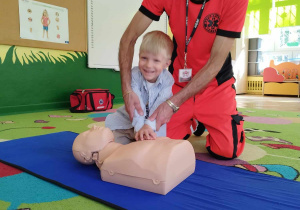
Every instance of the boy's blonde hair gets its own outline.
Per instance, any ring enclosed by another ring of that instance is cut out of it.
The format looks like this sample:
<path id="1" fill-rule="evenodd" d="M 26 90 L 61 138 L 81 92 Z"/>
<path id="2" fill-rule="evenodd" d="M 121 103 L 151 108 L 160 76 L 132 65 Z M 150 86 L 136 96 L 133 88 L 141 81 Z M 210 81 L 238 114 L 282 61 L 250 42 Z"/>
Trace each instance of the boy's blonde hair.
<path id="1" fill-rule="evenodd" d="M 143 38 L 140 48 L 140 53 L 143 52 L 148 52 L 152 53 L 156 55 L 163 52 L 164 50 L 166 53 L 167 59 L 171 59 L 173 48 L 173 43 L 169 36 L 163 32 L 161 31 L 152 31 L 147 33 L 146 33 Z"/>

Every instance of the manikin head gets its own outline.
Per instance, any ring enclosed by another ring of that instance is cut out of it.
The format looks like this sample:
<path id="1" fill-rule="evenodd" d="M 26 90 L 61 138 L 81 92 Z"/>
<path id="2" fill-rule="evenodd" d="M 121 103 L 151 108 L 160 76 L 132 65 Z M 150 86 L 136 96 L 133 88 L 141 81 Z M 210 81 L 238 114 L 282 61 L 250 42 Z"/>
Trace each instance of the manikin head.
<path id="1" fill-rule="evenodd" d="M 112 132 L 109 128 L 94 126 L 92 128 L 78 135 L 75 139 L 73 143 L 73 147 L 72 148 L 73 154 L 76 160 L 83 164 L 88 164 L 86 165 L 92 164 L 96 161 L 92 160 L 93 154 L 97 153 L 103 149 L 109 143 L 114 141 L 114 137 Z"/>

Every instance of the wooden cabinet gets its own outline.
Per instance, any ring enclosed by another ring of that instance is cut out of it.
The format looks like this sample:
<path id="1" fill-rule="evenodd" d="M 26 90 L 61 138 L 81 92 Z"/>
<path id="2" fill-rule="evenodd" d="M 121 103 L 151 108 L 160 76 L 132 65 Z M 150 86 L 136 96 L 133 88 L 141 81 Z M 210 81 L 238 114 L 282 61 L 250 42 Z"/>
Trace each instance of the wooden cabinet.
<path id="1" fill-rule="evenodd" d="M 300 81 L 284 81 L 282 82 L 264 82 L 263 89 L 263 94 L 284 95 L 297 95 L 299 98 L 300 86 Z"/>

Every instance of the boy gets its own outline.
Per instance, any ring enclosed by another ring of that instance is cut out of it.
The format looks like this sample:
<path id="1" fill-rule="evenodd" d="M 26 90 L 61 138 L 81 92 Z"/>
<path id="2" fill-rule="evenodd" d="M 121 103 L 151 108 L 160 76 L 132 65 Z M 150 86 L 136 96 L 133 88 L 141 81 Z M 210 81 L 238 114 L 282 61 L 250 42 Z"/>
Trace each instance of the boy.
<path id="1" fill-rule="evenodd" d="M 166 70 L 171 63 L 171 57 L 173 49 L 173 43 L 168 35 L 160 31 L 153 31 L 148 33 L 144 36 L 140 47 L 138 67 L 134 67 L 131 72 L 132 81 L 131 84 L 132 89 L 139 98 L 144 114 L 141 116 L 135 111 L 132 123 L 124 106 L 120 107 L 115 113 L 108 115 L 105 121 L 105 126 L 109 128 L 113 131 L 115 142 L 123 144 L 127 144 L 135 140 L 147 140 L 154 139 L 158 136 L 166 136 L 166 124 L 162 125 L 158 132 L 156 129 L 156 121 L 151 121 L 147 118 L 155 111 L 158 106 L 172 96 L 172 86 L 174 83 L 174 79 L 170 72 Z M 133 92 L 132 91 L 128 91 L 122 96 L 125 97 Z"/>

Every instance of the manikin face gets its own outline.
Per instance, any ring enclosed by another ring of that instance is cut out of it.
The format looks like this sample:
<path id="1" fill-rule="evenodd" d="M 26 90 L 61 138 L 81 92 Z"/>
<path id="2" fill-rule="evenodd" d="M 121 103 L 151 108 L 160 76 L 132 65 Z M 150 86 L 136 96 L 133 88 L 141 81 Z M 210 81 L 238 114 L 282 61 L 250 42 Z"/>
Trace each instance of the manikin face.
<path id="1" fill-rule="evenodd" d="M 148 82 L 155 83 L 157 79 L 161 72 L 169 66 L 171 61 L 170 60 L 166 58 L 166 54 L 164 51 L 156 55 L 156 54 L 148 52 L 140 52 L 139 57 L 139 68 L 143 76 Z"/>
<path id="2" fill-rule="evenodd" d="M 73 149 L 73 154 L 75 158 L 76 159 L 80 162 L 84 164 L 93 164 L 95 160 L 92 160 L 92 157 L 93 153 L 96 153 L 100 151 L 109 143 L 115 140 L 112 132 L 109 128 L 93 126 L 91 129 L 84 132 L 78 135 L 74 141 L 72 151 Z"/>

